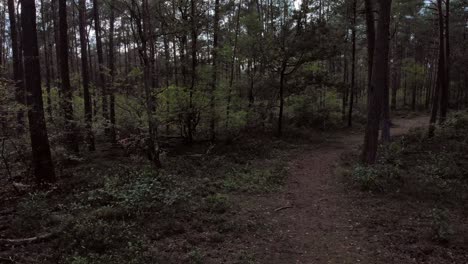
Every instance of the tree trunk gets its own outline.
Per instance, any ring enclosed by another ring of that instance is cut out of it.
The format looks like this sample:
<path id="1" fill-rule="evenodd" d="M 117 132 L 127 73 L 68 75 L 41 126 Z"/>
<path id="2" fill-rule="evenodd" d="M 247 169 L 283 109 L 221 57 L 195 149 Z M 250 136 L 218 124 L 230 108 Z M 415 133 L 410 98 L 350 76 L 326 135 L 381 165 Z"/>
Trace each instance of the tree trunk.
<path id="1" fill-rule="evenodd" d="M 433 136 L 435 128 L 435 124 L 437 120 L 437 116 L 438 112 L 440 106 L 442 112 L 442 101 L 447 97 L 446 88 L 446 81 L 445 76 L 446 72 L 445 57 L 445 53 L 446 51 L 444 43 L 445 42 L 444 35 L 444 25 L 442 5 L 442 0 L 437 0 L 438 15 L 439 31 L 439 58 L 438 65 L 437 82 L 435 90 L 433 96 L 432 108 L 430 121 L 429 132 L 429 137 Z M 440 122 L 442 123 L 445 117 L 441 113 L 440 118 Z"/>
<path id="2" fill-rule="evenodd" d="M 61 101 L 64 114 L 65 122 L 65 130 L 66 148 L 70 151 L 77 153 L 79 152 L 79 148 L 78 141 L 76 134 L 76 127 L 74 122 L 73 105 L 73 93 L 71 88 L 69 72 L 69 57 L 68 34 L 67 11 L 66 0 L 59 0 L 59 20 L 60 54 L 60 61 L 62 89 L 63 97 Z"/>
<path id="3" fill-rule="evenodd" d="M 356 28 L 357 4 L 357 0 L 353 0 L 352 13 L 353 11 L 352 26 L 352 52 L 351 73 L 351 83 L 349 103 L 348 122 L 348 127 L 352 127 L 352 118 L 354 102 L 356 69 Z"/>
<path id="4" fill-rule="evenodd" d="M 163 41 L 164 48 L 165 66 L 165 78 L 166 100 L 166 133 L 168 136 L 170 125 L 169 127 L 170 107 L 170 90 L 169 92 L 170 81 L 171 75 L 172 77 L 170 66 L 170 52 L 169 41 L 167 31 L 167 24 L 165 21 L 162 23 Z"/>
<path id="5" fill-rule="evenodd" d="M 371 84 L 372 68 L 373 58 L 374 54 L 375 42 L 375 31 L 374 14 L 373 1 L 371 0 L 365 0 L 366 23 L 367 46 L 368 62 L 367 60 L 368 66 L 368 73 L 367 80 L 368 87 L 367 89 L 369 93 L 370 82 Z M 368 100 L 369 102 L 369 98 L 368 96 Z"/>
<path id="6" fill-rule="evenodd" d="M 230 118 L 231 102 L 231 96 L 234 77 L 235 61 L 235 60 L 237 56 L 237 45 L 240 26 L 240 18 L 241 4 L 241 0 L 239 0 L 239 3 L 237 9 L 236 21 L 235 38 L 234 36 L 233 54 L 231 60 L 231 70 L 230 74 L 227 98 L 226 117 L 226 129 L 230 128 L 229 127 Z"/>
<path id="7" fill-rule="evenodd" d="M 445 0 L 446 5 L 445 24 L 445 77 L 444 84 L 443 88 L 441 92 L 440 115 L 440 124 L 444 123 L 447 116 L 449 106 L 450 96 L 450 37 L 449 32 L 450 0 Z M 442 6 L 439 11 L 442 12 Z"/>
<path id="8" fill-rule="evenodd" d="M 156 168 L 161 168 L 162 165 L 159 158 L 160 151 L 158 141 L 158 127 L 154 111 L 156 108 L 156 102 L 151 89 L 151 70 L 150 59 L 148 53 L 148 35 L 150 32 L 151 25 L 149 23 L 148 2 L 144 0 L 139 8 L 135 0 L 132 0 L 133 9 L 143 10 L 143 14 L 139 13 L 132 9 L 131 12 L 131 17 L 135 22 L 137 29 L 136 35 L 137 34 L 140 41 L 140 45 L 139 49 L 141 60 L 143 63 L 143 77 L 145 96 L 145 102 L 148 125 L 148 136 L 146 144 L 147 154 L 148 158 Z"/>
<path id="9" fill-rule="evenodd" d="M 191 49 L 192 62 L 191 69 L 191 82 L 189 92 L 189 108 L 187 116 L 188 140 L 190 144 L 193 140 L 193 135 L 195 128 L 196 109 L 193 103 L 193 96 L 196 84 L 197 78 L 197 66 L 198 62 L 197 57 L 197 42 L 198 34 L 197 30 L 196 9 L 196 4 L 197 6 L 196 0 L 191 0 L 191 9 L 190 7 L 191 12 L 190 17 L 191 15 L 191 40 L 192 38 Z"/>
<path id="10" fill-rule="evenodd" d="M 51 80 L 50 67 L 49 60 L 50 54 L 47 35 L 46 26 L 45 12 L 46 12 L 44 8 L 44 2 L 45 1 L 41 0 L 41 8 L 42 30 L 42 36 L 44 55 L 46 84 L 47 104 L 46 111 L 48 115 L 49 120 L 52 120 L 52 116 L 51 87 Z"/>
<path id="11" fill-rule="evenodd" d="M 87 41 L 86 32 L 86 0 L 80 0 L 79 5 L 79 26 L 80 40 L 81 54 L 82 72 L 83 86 L 84 108 L 84 113 L 86 133 L 86 141 L 88 145 L 88 149 L 91 151 L 95 151 L 95 146 L 94 135 L 92 129 L 92 106 L 91 97 L 89 89 L 89 82 L 88 59 Z"/>
<path id="12" fill-rule="evenodd" d="M 286 62 L 284 62 L 281 69 L 280 76 L 280 87 L 279 91 L 280 103 L 278 119 L 278 124 L 277 133 L 278 137 L 281 137 L 282 135 L 283 120 L 284 102 L 284 86 L 285 78 Z"/>
<path id="13" fill-rule="evenodd" d="M 110 15 L 109 24 L 108 50 L 109 54 L 108 55 L 108 63 L 110 78 L 110 91 L 108 92 L 110 96 L 109 108 L 110 112 L 110 118 L 109 137 L 111 143 L 116 143 L 116 132 L 115 127 L 116 123 L 115 118 L 115 104 L 114 85 L 115 79 L 114 81 L 115 76 L 114 53 L 114 25 L 115 19 L 114 8 L 114 0 L 109 0 Z"/>
<path id="14" fill-rule="evenodd" d="M 25 105 L 25 93 L 23 83 L 23 65 L 21 53 L 18 46 L 18 31 L 16 21 L 16 15 L 14 3 L 14 0 L 8 0 L 8 8 L 10 24 L 10 32 L 12 44 L 13 74 L 13 79 L 15 82 L 15 98 L 16 102 L 20 105 Z M 19 109 L 17 113 L 17 127 L 18 132 L 24 131 L 24 114 L 23 109 Z"/>
<path id="15" fill-rule="evenodd" d="M 98 0 L 93 0 L 93 13 L 94 17 L 96 45 L 98 61 L 98 69 L 99 77 L 97 83 L 101 90 L 102 102 L 102 115 L 104 119 L 105 125 L 105 131 L 107 135 L 109 132 L 108 126 L 109 120 L 108 106 L 107 95 L 107 91 L 105 82 L 104 65 L 103 50 L 101 36 L 101 29 L 99 11 Z"/>
<path id="16" fill-rule="evenodd" d="M 390 115 L 390 104 L 389 106 L 390 101 L 389 76 L 389 72 L 388 67 L 387 65 L 386 80 L 385 78 L 384 89 L 383 97 L 382 112 L 382 129 L 381 138 L 384 143 L 386 143 L 390 141 L 390 128 L 391 124 Z"/>
<path id="17" fill-rule="evenodd" d="M 378 138 L 384 93 L 387 86 L 388 74 L 389 37 L 389 31 L 391 7 L 392 1 L 390 0 L 379 0 L 379 17 L 376 34 L 375 50 L 379 50 L 379 52 L 374 54 L 372 76 L 371 80 L 369 105 L 367 123 L 362 156 L 363 162 L 367 164 L 374 164 L 377 156 Z"/>
<path id="18" fill-rule="evenodd" d="M 61 72 L 60 65 L 60 43 L 59 30 L 60 32 L 59 26 L 57 8 L 57 0 L 51 0 L 51 5 L 53 17 L 52 16 L 54 31 L 54 36 L 56 59 L 57 75 L 55 81 L 56 86 L 60 96 L 61 91 L 60 86 L 61 86 L 60 77 L 60 70 Z"/>
<path id="19" fill-rule="evenodd" d="M 219 23 L 219 0 L 215 0 L 214 20 L 213 23 L 213 38 L 212 61 L 212 81 L 210 95 L 210 109 L 211 113 L 210 124 L 210 140 L 214 142 L 216 137 L 215 128 L 216 117 L 215 104 L 215 93 L 217 85 L 218 79 L 218 71 L 217 67 L 218 53 L 218 45 Z"/>
<path id="20" fill-rule="evenodd" d="M 27 88 L 27 97 L 28 115 L 32 153 L 32 157 L 34 172 L 37 184 L 42 185 L 50 184 L 55 182 L 55 173 L 52 160 L 45 119 L 43 105 L 40 72 L 39 54 L 38 47 L 36 23 L 36 9 L 34 0 L 23 0 L 21 4 L 21 14 L 23 41 L 23 45 L 25 80 L 25 84 Z"/>
<path id="21" fill-rule="evenodd" d="M 344 43 L 345 48 L 343 56 L 343 83 L 342 102 L 342 119 L 344 123 L 346 119 L 346 110 L 348 98 L 349 89 L 348 86 L 348 61 L 347 56 L 348 58 L 347 36 Z"/>

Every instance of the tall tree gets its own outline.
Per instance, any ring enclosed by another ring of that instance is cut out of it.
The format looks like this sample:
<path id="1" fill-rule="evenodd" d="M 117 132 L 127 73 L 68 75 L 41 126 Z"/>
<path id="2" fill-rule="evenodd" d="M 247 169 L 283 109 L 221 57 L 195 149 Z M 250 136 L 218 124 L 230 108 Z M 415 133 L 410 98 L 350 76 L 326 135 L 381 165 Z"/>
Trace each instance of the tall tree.
<path id="1" fill-rule="evenodd" d="M 108 128 L 109 116 L 108 109 L 107 90 L 105 80 L 105 70 L 103 50 L 102 44 L 101 33 L 101 26 L 98 0 L 93 0 L 93 13 L 94 19 L 96 44 L 98 63 L 98 86 L 101 90 L 102 110 L 102 115 L 105 121 L 106 133 L 109 132 Z"/>
<path id="2" fill-rule="evenodd" d="M 354 102 L 354 98 L 356 86 L 356 80 L 355 82 L 356 76 L 356 34 L 357 6 L 357 0 L 353 0 L 352 5 L 352 11 L 353 15 L 352 20 L 352 34 L 351 38 L 352 44 L 352 48 L 351 69 L 351 80 L 350 95 L 349 102 L 348 123 L 348 127 L 352 127 L 352 119 Z"/>
<path id="3" fill-rule="evenodd" d="M 86 133 L 86 139 L 89 151 L 95 151 L 95 146 L 94 135 L 92 129 L 92 107 L 91 96 L 89 88 L 89 78 L 88 61 L 88 57 L 86 29 L 87 20 L 86 15 L 86 0 L 79 0 L 79 27 L 80 41 L 81 57 L 82 71 L 81 69 L 82 77 L 83 90 L 84 104 L 84 113 Z"/>
<path id="4" fill-rule="evenodd" d="M 446 64 L 445 57 L 446 48 L 445 50 L 444 26 L 443 9 L 442 4 L 442 0 L 437 0 L 438 19 L 439 39 L 439 53 L 438 64 L 437 81 L 433 95 L 431 116 L 430 119 L 429 136 L 432 136 L 434 132 L 435 126 L 434 126 L 437 120 L 438 111 L 440 106 L 442 112 L 442 101 L 446 100 L 448 95 L 446 84 Z M 441 119 L 445 118 L 441 113 Z"/>
<path id="5" fill-rule="evenodd" d="M 375 46 L 375 50 L 380 51 L 374 54 L 372 75 L 369 93 L 370 98 L 368 111 L 367 120 L 362 157 L 363 162 L 367 164 L 374 164 L 376 160 L 377 155 L 378 139 L 384 93 L 387 86 L 388 76 L 389 45 L 390 17 L 392 1 L 390 0 L 378 0 L 379 16 L 377 26 Z"/>
<path id="6" fill-rule="evenodd" d="M 238 40 L 239 33 L 240 27 L 241 1 L 242 2 L 241 0 L 237 0 L 239 1 L 237 6 L 236 19 L 234 38 L 233 48 L 231 59 L 231 70 L 229 79 L 227 99 L 226 114 L 226 129 L 228 129 L 230 125 L 230 121 L 232 93 L 232 88 L 234 79 L 235 61 L 237 56 Z"/>
<path id="7" fill-rule="evenodd" d="M 368 74 L 367 78 L 368 84 L 368 89 L 369 89 L 371 81 L 372 73 L 372 66 L 374 53 L 375 41 L 375 26 L 374 9 L 373 0 L 365 0 L 366 25 L 367 45 L 367 52 L 368 56 L 367 58 Z"/>
<path id="8" fill-rule="evenodd" d="M 450 0 L 445 0 L 446 7 L 445 14 L 445 39 L 443 39 L 445 46 L 445 69 L 444 67 L 445 73 L 445 82 L 443 88 L 441 92 L 440 115 L 440 123 L 444 123 L 447 116 L 450 98 L 450 62 L 451 64 L 450 57 L 450 19 Z M 439 12 L 442 12 L 442 6 L 440 6 Z"/>
<path id="9" fill-rule="evenodd" d="M 69 63 L 69 51 L 68 34 L 67 9 L 66 0 L 59 0 L 59 26 L 60 48 L 60 65 L 61 71 L 60 71 L 62 86 L 62 96 L 61 105 L 64 112 L 66 147 L 71 151 L 78 153 L 79 149 L 78 140 L 76 134 L 76 126 L 74 122 L 73 103 L 73 93 L 70 82 Z"/>
<path id="10" fill-rule="evenodd" d="M 41 82 L 40 68 L 36 22 L 36 9 L 34 0 L 22 0 L 21 7 L 22 36 L 23 44 L 25 83 L 27 90 L 28 119 L 29 125 L 32 153 L 32 158 L 35 177 L 38 184 L 43 185 L 52 183 L 56 181 L 54 168 L 52 160 L 44 113 L 43 104 Z"/>
<path id="11" fill-rule="evenodd" d="M 197 45 L 198 37 L 198 27 L 197 23 L 199 23 L 197 17 L 197 0 L 190 0 L 190 5 L 191 5 L 190 9 L 191 25 L 191 53 L 192 57 L 191 70 L 191 83 L 189 89 L 189 107 L 187 117 L 187 125 L 188 131 L 187 135 L 189 144 L 193 141 L 193 134 L 195 129 L 196 117 L 196 110 L 194 105 L 193 98 L 195 88 L 197 80 L 197 71 L 198 61 L 197 57 L 198 49 Z"/>
<path id="12" fill-rule="evenodd" d="M 110 17 L 109 21 L 108 52 L 108 63 L 110 79 L 110 90 L 108 93 L 110 94 L 109 103 L 109 107 L 110 115 L 109 117 L 110 121 L 109 136 L 112 143 L 116 143 L 116 135 L 115 126 L 116 122 L 115 111 L 115 97 L 114 93 L 115 85 L 115 59 L 114 55 L 115 51 L 114 40 L 114 33 L 115 29 L 114 25 L 115 21 L 114 2 L 115 1 L 111 0 L 109 1 Z"/>
<path id="13" fill-rule="evenodd" d="M 12 52 L 13 66 L 13 79 L 15 82 L 15 98 L 17 103 L 21 105 L 25 104 L 25 95 L 23 83 L 23 65 L 21 53 L 19 49 L 18 36 L 18 31 L 16 21 L 16 13 L 15 9 L 14 0 L 8 0 L 8 9 L 10 24 L 10 32 Z M 23 109 L 19 109 L 17 113 L 18 130 L 21 132 L 24 126 L 24 114 Z"/>
<path id="14" fill-rule="evenodd" d="M 42 37 L 45 67 L 46 88 L 47 100 L 47 107 L 46 107 L 49 120 L 50 119 L 52 119 L 52 109 L 51 88 L 51 72 L 50 68 L 51 66 L 49 62 L 50 60 L 50 51 L 49 46 L 46 27 L 46 16 L 45 5 L 43 0 L 41 0 L 41 8 L 42 30 Z"/>
<path id="15" fill-rule="evenodd" d="M 213 29 L 213 37 L 212 60 L 212 75 L 210 97 L 210 110 L 211 114 L 210 121 L 210 137 L 211 141 L 214 141 L 216 136 L 215 131 L 216 112 L 215 111 L 215 93 L 217 85 L 218 79 L 218 71 L 217 67 L 218 63 L 218 45 L 219 23 L 220 16 L 219 11 L 220 7 L 219 0 L 215 0 L 214 14 Z"/>
<path id="16" fill-rule="evenodd" d="M 143 0 L 140 5 L 136 0 L 132 0 L 129 7 L 131 15 L 131 18 L 136 27 L 134 32 L 135 36 L 138 40 L 138 42 L 141 60 L 143 64 L 143 80 L 145 96 L 145 102 L 149 134 L 146 147 L 148 159 L 159 169 L 162 165 L 159 157 L 160 151 L 158 141 L 158 126 L 155 114 L 156 104 L 156 100 L 152 93 L 151 84 L 151 66 L 148 49 L 148 36 L 151 26 L 149 23 L 149 6 L 147 0 Z"/>

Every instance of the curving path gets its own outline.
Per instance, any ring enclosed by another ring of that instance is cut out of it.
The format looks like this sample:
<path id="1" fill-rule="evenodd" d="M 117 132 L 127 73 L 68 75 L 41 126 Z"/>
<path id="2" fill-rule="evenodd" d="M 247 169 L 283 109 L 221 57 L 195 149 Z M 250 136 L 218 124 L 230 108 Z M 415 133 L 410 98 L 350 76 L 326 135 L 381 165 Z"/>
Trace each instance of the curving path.
<path id="1" fill-rule="evenodd" d="M 261 263 L 277 264 L 285 264 L 302 263 L 306 264 L 339 263 L 386 263 L 379 260 L 380 252 L 374 251 L 372 245 L 375 238 L 368 233 L 365 228 L 360 228 L 359 219 L 367 212 L 361 212 L 355 204 L 360 199 L 354 199 L 355 193 L 347 191 L 339 175 L 334 174 L 335 166 L 341 158 L 346 159 L 346 154 L 360 146 L 363 137 L 361 133 L 352 135 L 341 133 L 335 136 L 333 142 L 326 142 L 317 146 L 311 146 L 290 162 L 290 175 L 281 200 L 275 202 L 278 209 L 271 214 L 272 221 L 276 223 L 275 234 L 262 259 Z M 419 117 L 410 119 L 398 119 L 394 120 L 396 127 L 392 129 L 392 135 L 399 135 L 405 133 L 411 128 L 425 126 L 428 122 L 428 117 Z"/>

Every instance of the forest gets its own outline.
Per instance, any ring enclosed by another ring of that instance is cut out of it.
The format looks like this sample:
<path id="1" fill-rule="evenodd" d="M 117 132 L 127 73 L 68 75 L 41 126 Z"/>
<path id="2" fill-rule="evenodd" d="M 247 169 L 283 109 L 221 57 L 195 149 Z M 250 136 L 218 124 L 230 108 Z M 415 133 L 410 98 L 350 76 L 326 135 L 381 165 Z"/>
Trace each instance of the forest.
<path id="1" fill-rule="evenodd" d="M 217 264 L 366 263 L 373 264 L 396 263 L 468 264 L 468 0 L 0 0 L 0 263 L 171 263 Z"/>

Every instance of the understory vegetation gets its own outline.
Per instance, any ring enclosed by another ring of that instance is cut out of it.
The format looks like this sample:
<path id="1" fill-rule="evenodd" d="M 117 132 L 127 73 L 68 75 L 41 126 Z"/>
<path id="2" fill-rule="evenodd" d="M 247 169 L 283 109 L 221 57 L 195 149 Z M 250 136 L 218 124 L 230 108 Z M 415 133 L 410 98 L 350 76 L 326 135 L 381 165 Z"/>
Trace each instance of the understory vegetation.
<path id="1" fill-rule="evenodd" d="M 243 144 L 218 145 L 200 144 L 184 154 L 168 153 L 165 161 L 166 167 L 156 173 L 140 156 L 123 157 L 114 155 L 123 151 L 116 149 L 110 149 L 68 168 L 62 172 L 61 184 L 54 189 L 43 191 L 18 190 L 29 193 L 10 197 L 17 204 L 7 237 L 29 237 L 33 234 L 53 233 L 55 239 L 46 240 L 42 245 L 32 244 L 13 249 L 7 244 L 0 245 L 1 249 L 9 252 L 11 261 L 34 263 L 70 263 L 74 264 L 97 263 L 254 263 L 254 254 L 247 244 L 237 242 L 267 225 L 259 217 L 245 211 L 242 205 L 257 196 L 279 190 L 286 177 L 286 159 L 283 151 L 295 147 L 281 140 L 265 142 L 257 139 L 246 140 Z M 106 155 L 115 153 L 111 159 Z"/>
<path id="2" fill-rule="evenodd" d="M 381 150 L 377 163 L 371 166 L 357 165 L 352 172 L 352 178 L 363 190 L 375 192 L 406 192 L 437 201 L 465 202 L 468 197 L 468 122 L 468 114 L 460 112 L 452 113 L 444 124 L 437 128 L 434 137 L 428 137 L 427 130 L 423 127 L 412 130 L 409 134 L 402 136 L 391 142 L 380 146 Z"/>
<path id="3" fill-rule="evenodd" d="M 139 263 L 192 264 L 389 263 L 468 263 L 468 209 L 468 114 L 460 110 L 468 108 L 468 10 L 466 0 L 183 0 L 0 0 L 0 263 L 135 264 Z M 331 170 L 341 155 L 362 143 L 361 156 L 356 154 L 345 164 L 346 185 Z M 419 126 L 408 135 L 392 138 L 394 132 L 402 133 Z"/>
<path id="4" fill-rule="evenodd" d="M 468 227 L 465 221 L 466 217 L 468 197 L 468 114 L 464 112 L 453 112 L 448 118 L 444 124 L 437 127 L 434 136 L 429 137 L 426 128 L 414 129 L 407 134 L 396 138 L 391 142 L 380 146 L 379 156 L 376 164 L 369 166 L 357 165 L 352 161 L 347 161 L 342 168 L 347 182 L 367 193 L 360 202 L 365 209 L 369 222 L 378 223 L 388 232 L 388 245 L 399 239 L 401 245 L 408 245 L 411 249 L 406 248 L 403 255 L 401 249 L 391 248 L 402 256 L 410 251 L 421 251 L 417 259 L 431 259 L 427 256 L 433 256 L 461 264 L 466 257 L 465 244 L 468 238 L 467 233 Z"/>

